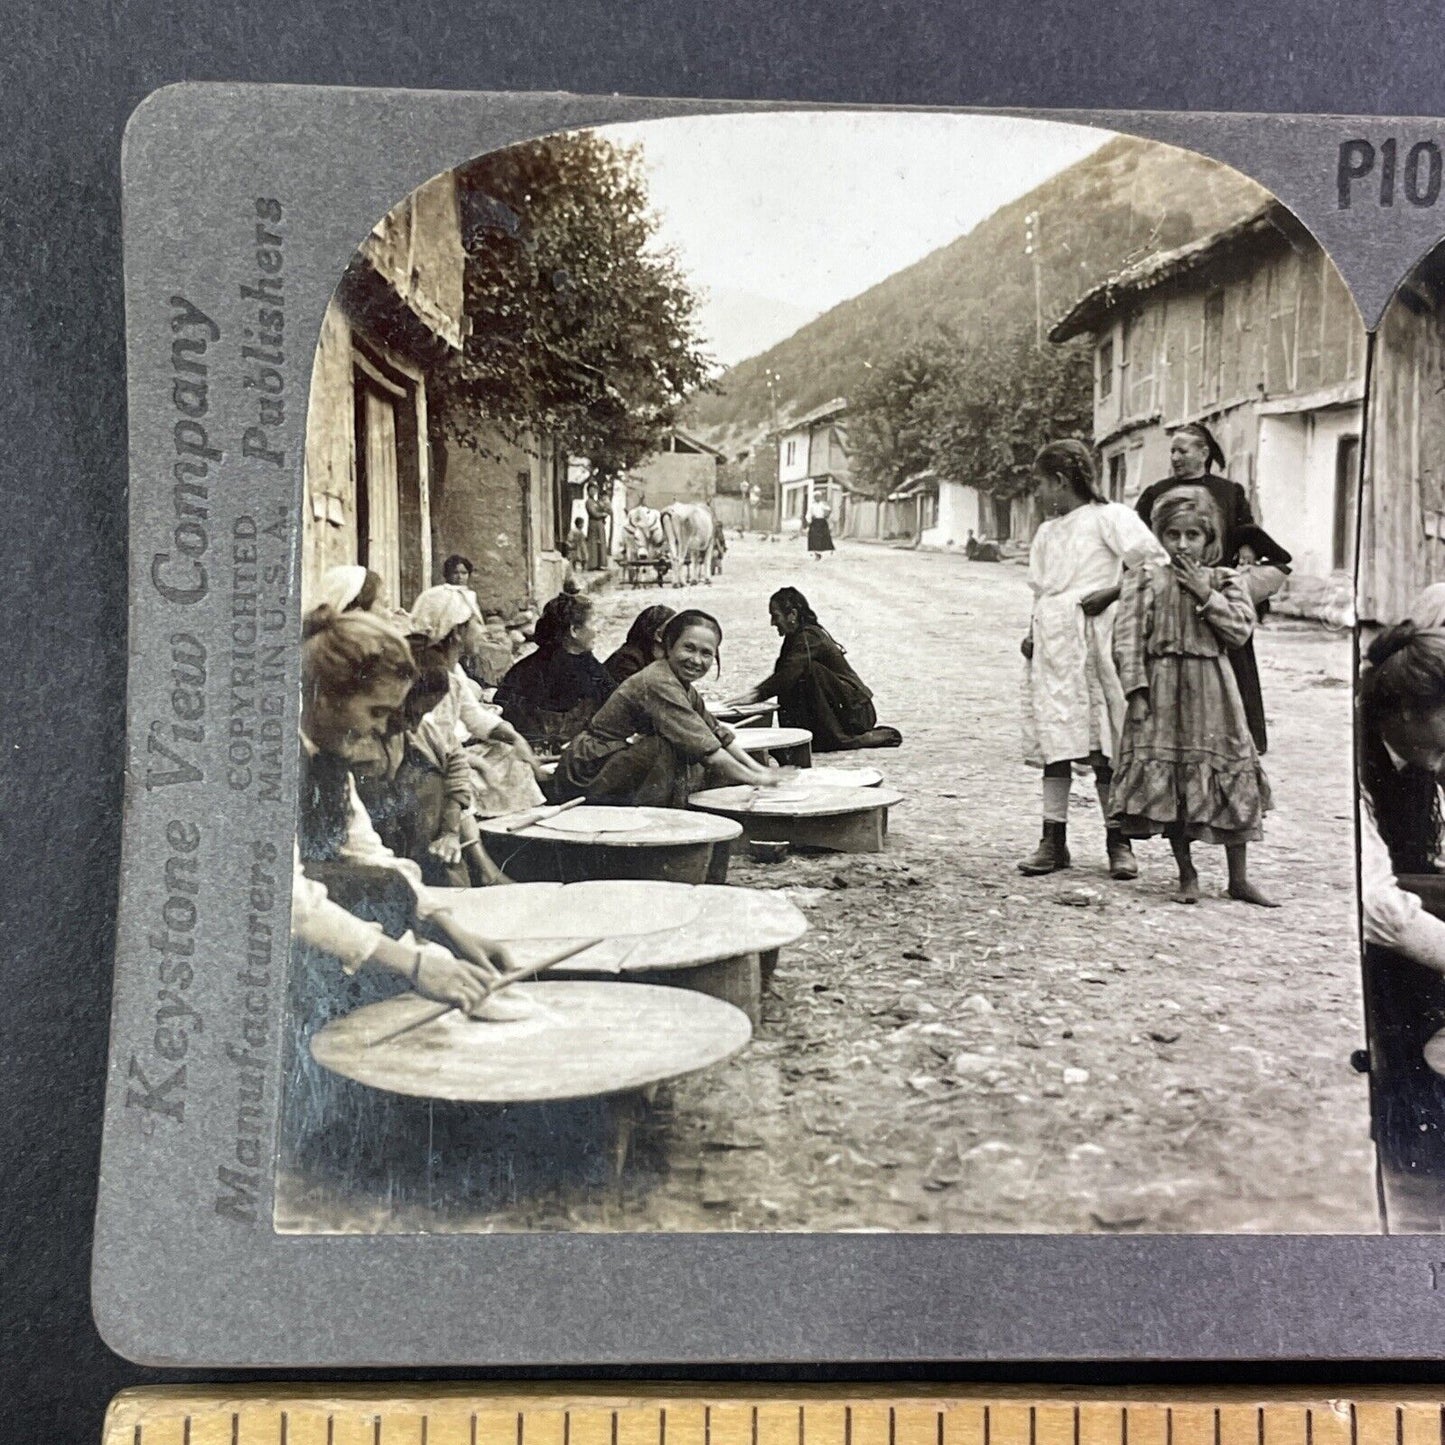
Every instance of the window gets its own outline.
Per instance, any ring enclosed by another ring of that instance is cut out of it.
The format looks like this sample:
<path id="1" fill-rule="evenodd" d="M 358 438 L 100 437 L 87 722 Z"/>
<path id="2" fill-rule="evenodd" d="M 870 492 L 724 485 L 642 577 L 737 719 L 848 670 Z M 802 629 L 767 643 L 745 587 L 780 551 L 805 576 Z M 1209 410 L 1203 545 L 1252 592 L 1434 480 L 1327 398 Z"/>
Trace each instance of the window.
<path id="1" fill-rule="evenodd" d="M 1113 390 L 1114 370 L 1114 344 L 1112 337 L 1100 343 L 1098 350 L 1098 394 L 1101 400 L 1110 396 Z"/>
<path id="2" fill-rule="evenodd" d="M 1108 459 L 1108 492 L 1110 500 L 1121 503 L 1124 499 L 1127 481 L 1127 460 L 1125 454 L 1119 452 Z"/>
<path id="3" fill-rule="evenodd" d="M 785 455 L 785 465 L 791 467 L 795 462 L 797 442 L 793 440 L 789 440 L 786 444 Z"/>

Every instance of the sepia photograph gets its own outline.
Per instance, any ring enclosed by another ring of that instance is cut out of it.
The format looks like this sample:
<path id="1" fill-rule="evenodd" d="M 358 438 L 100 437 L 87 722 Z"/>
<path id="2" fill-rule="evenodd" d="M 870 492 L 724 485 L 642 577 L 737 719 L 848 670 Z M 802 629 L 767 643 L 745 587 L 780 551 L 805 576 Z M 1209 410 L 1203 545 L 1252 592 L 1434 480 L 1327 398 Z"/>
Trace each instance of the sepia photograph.
<path id="1" fill-rule="evenodd" d="M 1445 1022 L 1445 925 L 1435 919 L 1445 727 L 1445 502 L 1425 463 L 1445 365 L 1444 260 L 1427 264 L 1387 315 L 1366 400 L 1366 329 L 1332 260 L 1284 204 L 1238 171 L 1191 152 L 1094 128 L 999 116 L 791 111 L 657 120 L 558 133 L 478 156 L 395 200 L 337 279 L 310 365 L 300 543 L 301 760 L 274 1228 L 285 1235 L 548 1232 L 1355 1233 L 1440 1226 L 1442 1089 L 1428 1063 Z M 1359 712 L 1365 968 L 1356 887 L 1355 712 Z M 1355 690 L 1356 610 L 1369 652 Z"/>

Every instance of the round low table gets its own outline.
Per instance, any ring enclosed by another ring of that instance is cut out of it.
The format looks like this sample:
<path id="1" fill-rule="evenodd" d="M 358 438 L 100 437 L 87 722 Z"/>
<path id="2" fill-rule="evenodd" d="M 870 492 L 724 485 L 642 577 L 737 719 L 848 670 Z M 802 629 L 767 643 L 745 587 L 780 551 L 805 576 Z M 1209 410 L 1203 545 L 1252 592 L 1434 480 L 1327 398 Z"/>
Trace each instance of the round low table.
<path id="1" fill-rule="evenodd" d="M 583 804 L 513 832 L 505 831 L 506 817 L 479 821 L 487 853 L 515 882 L 577 882 L 601 879 L 642 879 L 694 884 L 726 882 L 730 843 L 742 834 L 741 826 L 718 816 L 701 816 L 689 810 L 642 807 L 602 807 Z"/>
<path id="2" fill-rule="evenodd" d="M 602 1128 L 614 1179 L 622 1176 L 634 1128 L 659 1086 L 726 1061 L 748 1044 L 753 1026 L 738 1008 L 700 993 L 670 988 L 624 988 L 602 981 L 548 981 L 514 986 L 514 991 L 539 1005 L 535 1016 L 518 1021 L 478 1021 L 454 1010 L 435 1018 L 434 1002 L 411 993 L 357 1009 L 325 1026 L 314 1035 L 309 1047 L 317 1063 L 343 1077 L 388 1094 L 427 1101 L 429 1138 L 432 1110 L 468 1105 L 467 1118 L 492 1131 L 489 1149 L 508 1148 L 504 1121 L 520 1108 L 578 1107 L 578 1101 L 596 1100 L 601 1111 L 589 1128 Z M 552 1150 L 587 1152 L 589 1126 L 569 1139 L 554 1132 L 558 1117 L 536 1114 L 511 1144 L 535 1153 L 539 1132 Z M 429 1145 L 426 1172 L 434 1166 Z"/>
<path id="3" fill-rule="evenodd" d="M 751 1038 L 751 1026 L 740 1011 L 722 1001 L 693 992 L 666 988 L 619 988 L 603 981 L 546 981 L 514 985 L 513 991 L 538 1005 L 535 1016 L 517 1021 L 473 1020 L 456 1009 L 435 1018 L 436 1003 L 411 993 L 359 1008 L 327 1024 L 311 1038 L 311 1055 L 325 1068 L 373 1088 L 414 1097 L 489 1104 L 560 1101 L 639 1091 L 702 1070 L 737 1053 Z"/>
<path id="4" fill-rule="evenodd" d="M 870 767 L 847 767 L 831 765 L 815 765 L 809 771 L 807 783 L 819 785 L 876 788 L 883 784 L 883 775 L 878 769 Z"/>
<path id="5" fill-rule="evenodd" d="M 796 786 L 781 785 L 775 788 L 738 786 L 706 790 L 693 795 L 688 805 L 741 822 L 748 841 L 786 842 L 794 846 L 850 853 L 875 853 L 883 850 L 887 833 L 889 808 L 903 800 L 903 794 L 881 787 L 849 787 L 814 785 L 804 776 Z"/>
<path id="6" fill-rule="evenodd" d="M 736 741 L 749 755 L 762 762 L 773 761 L 783 766 L 812 767 L 812 733 L 804 728 L 758 726 L 735 729 Z"/>
<path id="7" fill-rule="evenodd" d="M 775 724 L 778 712 L 777 701 L 762 701 L 731 706 L 721 706 L 709 709 L 716 719 L 736 728 L 741 727 L 770 726 Z"/>
<path id="8" fill-rule="evenodd" d="M 547 972 L 546 979 L 614 980 L 679 987 L 711 995 L 739 1007 L 755 1025 L 759 1019 L 763 981 L 776 965 L 779 951 L 804 936 L 808 925 L 800 910 L 780 893 L 766 890 L 621 880 L 572 884 L 540 883 L 467 890 L 428 890 L 432 897 L 444 898 L 456 919 L 486 938 L 505 944 L 520 967 L 574 941 L 600 936 L 602 942 Z"/>

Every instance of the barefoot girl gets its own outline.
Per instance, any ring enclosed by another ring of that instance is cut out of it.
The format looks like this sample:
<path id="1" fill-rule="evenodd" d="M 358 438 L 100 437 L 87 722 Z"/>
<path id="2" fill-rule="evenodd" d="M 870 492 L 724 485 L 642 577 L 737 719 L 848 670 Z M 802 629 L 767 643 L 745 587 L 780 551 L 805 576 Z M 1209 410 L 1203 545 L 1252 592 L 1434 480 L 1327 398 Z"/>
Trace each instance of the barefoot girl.
<path id="1" fill-rule="evenodd" d="M 1255 623 L 1254 607 L 1235 571 L 1219 566 L 1223 531 L 1217 507 L 1203 487 L 1181 487 L 1158 498 L 1153 507 L 1153 527 L 1169 558 L 1167 564 L 1151 564 L 1125 575 L 1114 639 L 1119 675 L 1128 703 L 1110 804 L 1113 820 L 1129 836 L 1167 835 L 1179 869 L 1178 903 L 1197 903 L 1200 883 L 1190 853 L 1194 840 L 1222 844 L 1227 852 L 1229 897 L 1265 907 L 1277 906 L 1246 878 L 1246 844 L 1262 837 L 1262 818 L 1271 800 L 1228 653 L 1248 641 Z"/>
<path id="2" fill-rule="evenodd" d="M 1097 491 L 1092 454 L 1082 441 L 1066 439 L 1043 446 L 1034 462 L 1036 496 L 1047 519 L 1038 528 L 1031 548 L 1028 578 L 1034 597 L 1030 629 L 1020 648 L 1026 659 L 1022 714 L 1025 760 L 1043 768 L 1043 837 L 1036 851 L 1017 865 L 1025 875 L 1046 874 L 1071 866 L 1066 834 L 1068 807 L 1074 764 L 1087 761 L 1093 766 L 1101 806 L 1107 802 L 1112 776 L 1111 759 L 1124 713 L 1124 699 L 1111 655 L 1114 617 L 1123 569 L 1164 553 L 1132 508 L 1105 500 Z M 1110 873 L 1117 880 L 1137 877 L 1137 866 L 1127 839 L 1111 826 L 1105 835 Z"/>

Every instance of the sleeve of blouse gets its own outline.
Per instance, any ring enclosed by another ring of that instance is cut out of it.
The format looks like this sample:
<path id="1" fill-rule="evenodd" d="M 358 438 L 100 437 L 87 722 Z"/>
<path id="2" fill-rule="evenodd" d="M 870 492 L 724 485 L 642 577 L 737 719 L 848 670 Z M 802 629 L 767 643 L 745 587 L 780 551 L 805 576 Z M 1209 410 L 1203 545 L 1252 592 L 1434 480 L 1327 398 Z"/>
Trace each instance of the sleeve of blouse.
<path id="1" fill-rule="evenodd" d="M 308 877 L 302 867 L 298 848 L 293 848 L 292 935 L 320 950 L 336 956 L 347 973 L 353 972 L 370 958 L 383 934 L 380 925 L 363 921 L 331 900 L 324 885 Z"/>
<path id="2" fill-rule="evenodd" d="M 646 706 L 656 732 L 670 743 L 685 761 L 698 763 L 718 750 L 719 738 L 711 719 L 698 712 L 682 686 L 668 674 L 668 679 L 654 680 L 646 699 Z"/>
<path id="3" fill-rule="evenodd" d="M 1109 546 L 1122 561 L 1126 568 L 1134 569 L 1147 562 L 1167 560 L 1167 553 L 1137 512 L 1122 504 L 1110 503 L 1104 507 L 1104 533 Z"/>
<path id="4" fill-rule="evenodd" d="M 1249 639 L 1255 627 L 1256 615 L 1253 603 L 1237 574 L 1232 569 L 1215 569 L 1214 588 L 1199 609 L 1200 614 L 1223 643 L 1232 648 L 1240 647 Z"/>
<path id="5" fill-rule="evenodd" d="M 1362 798 L 1360 805 L 1362 928 L 1365 941 L 1393 950 L 1429 967 L 1445 973 L 1445 922 L 1426 912 L 1419 897 L 1399 887 L 1386 846 L 1380 835 L 1368 800 Z"/>
<path id="6" fill-rule="evenodd" d="M 802 679 L 812 659 L 811 650 L 806 638 L 795 635 L 784 640 L 774 672 L 757 687 L 759 697 L 777 697 L 780 693 L 796 686 Z"/>
<path id="7" fill-rule="evenodd" d="M 1121 583 L 1121 593 L 1114 621 L 1114 660 L 1124 694 L 1128 696 L 1148 689 L 1146 642 L 1149 611 L 1152 590 L 1147 568 L 1126 570 Z"/>
<path id="8" fill-rule="evenodd" d="M 501 714 L 486 707 L 465 688 L 459 687 L 459 716 L 469 736 L 485 741 L 490 737 L 502 720 Z"/>

